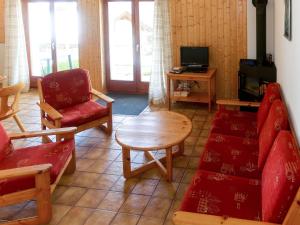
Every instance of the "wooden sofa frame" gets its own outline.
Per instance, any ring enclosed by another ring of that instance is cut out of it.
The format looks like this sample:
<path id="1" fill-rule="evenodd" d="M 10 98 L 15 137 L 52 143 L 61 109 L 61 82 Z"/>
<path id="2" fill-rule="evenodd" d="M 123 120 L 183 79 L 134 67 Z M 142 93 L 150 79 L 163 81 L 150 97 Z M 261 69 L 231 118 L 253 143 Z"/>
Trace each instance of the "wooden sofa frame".
<path id="1" fill-rule="evenodd" d="M 239 219 L 237 218 L 216 216 L 212 215 L 205 214 L 180 211 L 175 212 L 173 218 L 173 222 L 177 225 L 296 225 L 300 224 L 300 187 L 297 193 L 285 218 L 282 224 L 271 223 L 259 221 Z M 217 100 L 218 108 L 226 106 L 235 107 L 239 107 L 243 106 L 248 107 L 259 107 L 261 103 L 257 102 L 253 102 L 236 100 Z M 291 121 L 289 121 L 292 134 L 296 137 Z M 299 146 L 298 142 L 296 146 Z"/>
<path id="2" fill-rule="evenodd" d="M 37 83 L 40 102 L 38 104 L 39 108 L 40 106 L 41 114 L 41 127 L 43 131 L 47 128 L 53 129 L 60 128 L 61 126 L 61 120 L 63 117 L 61 113 L 57 111 L 57 110 L 47 103 L 45 101 L 43 94 L 41 83 L 41 79 L 38 79 Z M 100 127 L 105 130 L 105 132 L 109 135 L 111 135 L 113 127 L 112 118 L 112 104 L 114 101 L 113 99 L 94 89 L 92 89 L 91 92 L 92 96 L 93 96 L 104 101 L 107 105 L 109 112 L 108 116 L 103 117 L 99 119 L 86 123 L 77 127 L 76 133 L 95 127 Z M 46 117 L 46 113 L 51 119 L 55 122 L 48 121 Z M 104 124 L 107 123 L 107 124 L 106 128 L 103 124 Z"/>
<path id="3" fill-rule="evenodd" d="M 72 155 L 68 158 L 63 168 L 54 183 L 50 186 L 50 170 L 52 166 L 51 164 L 46 164 L 10 169 L 4 170 L 0 170 L 0 180 L 7 179 L 19 178 L 29 176 L 35 176 L 35 186 L 34 188 L 21 191 L 0 196 L 0 207 L 11 205 L 34 199 L 36 200 L 37 208 L 37 216 L 10 221 L 1 223 L 7 225 L 33 225 L 46 224 L 50 222 L 52 216 L 51 195 L 58 183 L 60 179 L 63 174 L 69 174 L 74 172 L 76 168 L 76 162 L 75 151 L 73 151 Z M 77 128 L 67 128 L 55 129 L 37 132 L 27 132 L 16 134 L 9 134 L 11 140 L 36 137 L 42 137 L 50 135 L 58 135 L 65 140 L 74 139 L 74 134 Z"/>

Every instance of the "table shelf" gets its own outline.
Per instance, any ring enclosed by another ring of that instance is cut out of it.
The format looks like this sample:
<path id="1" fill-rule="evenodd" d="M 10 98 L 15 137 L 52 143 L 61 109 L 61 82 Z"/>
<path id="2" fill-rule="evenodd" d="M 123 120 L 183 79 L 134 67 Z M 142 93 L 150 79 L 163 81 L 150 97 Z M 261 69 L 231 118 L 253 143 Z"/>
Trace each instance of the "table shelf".
<path id="1" fill-rule="evenodd" d="M 207 93 L 191 92 L 187 97 L 181 96 L 171 96 L 171 100 L 175 101 L 192 102 L 205 103 L 209 103 L 209 97 Z"/>

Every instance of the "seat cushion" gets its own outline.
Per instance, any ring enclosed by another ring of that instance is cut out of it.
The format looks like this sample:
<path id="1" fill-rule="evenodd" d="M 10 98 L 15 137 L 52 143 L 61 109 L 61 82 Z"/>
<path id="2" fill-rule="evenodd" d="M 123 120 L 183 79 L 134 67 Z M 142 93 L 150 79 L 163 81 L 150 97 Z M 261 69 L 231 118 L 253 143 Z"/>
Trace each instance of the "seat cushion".
<path id="1" fill-rule="evenodd" d="M 260 181 L 255 179 L 249 179 L 226 175 L 202 170 L 198 170 L 193 178 L 181 204 L 180 210 L 183 211 L 229 217 L 253 220 L 260 220 L 261 216 L 261 188 Z"/>
<path id="2" fill-rule="evenodd" d="M 108 108 L 101 105 L 91 100 L 87 102 L 86 102 L 73 106 L 58 110 L 63 116 L 62 120 L 61 121 L 61 126 L 64 127 L 76 126 L 76 127 L 81 125 L 101 118 L 108 115 L 109 111 Z M 48 116 L 47 119 L 51 120 Z"/>
<path id="3" fill-rule="evenodd" d="M 259 138 L 259 149 L 258 166 L 260 171 L 262 171 L 271 148 L 279 132 L 279 131 L 288 129 L 289 125 L 288 124 L 288 116 L 287 111 L 284 104 L 281 100 L 278 99 L 273 102 L 271 107 L 267 118 L 260 133 Z"/>
<path id="4" fill-rule="evenodd" d="M 211 133 L 216 133 L 230 135 L 240 137 L 258 138 L 257 137 L 257 126 L 256 119 L 254 118 L 248 117 L 248 119 L 246 115 L 246 117 L 239 117 L 241 118 L 236 117 L 232 117 L 228 119 L 215 118 L 212 123 Z"/>
<path id="5" fill-rule="evenodd" d="M 88 75 L 88 71 L 81 69 L 71 69 L 73 70 L 62 71 L 54 73 L 48 75 L 43 78 L 41 84 L 44 98 L 46 103 L 50 104 L 54 108 L 58 110 L 64 108 L 76 105 L 90 100 L 92 95 L 90 94 L 91 88 L 90 83 L 90 79 Z"/>
<path id="6" fill-rule="evenodd" d="M 300 186 L 300 161 L 299 150 L 297 147 L 295 140 L 290 131 L 281 131 L 278 135 L 271 150 L 262 173 L 262 217 L 263 221 L 281 224 L 283 221 Z"/>
<path id="7" fill-rule="evenodd" d="M 43 164 L 53 164 L 50 172 L 51 184 L 54 183 L 57 177 L 60 173 L 66 162 L 68 158 L 72 153 L 75 147 L 74 140 L 68 140 L 68 141 L 53 143 L 45 144 L 37 146 L 19 149 L 12 152 L 5 158 L 1 161 L 0 166 L 0 170 L 11 169 L 16 168 L 36 165 Z M 0 185 L 0 195 L 2 195 L 19 191 L 34 187 L 35 183 L 34 177 L 25 177 L 23 178 L 18 178 L 6 180 L 1 180 Z"/>
<path id="8" fill-rule="evenodd" d="M 1 123 L 0 124 L 0 161 L 6 157 L 13 149 L 13 147 L 11 141 L 3 127 Z"/>
<path id="9" fill-rule="evenodd" d="M 238 176 L 252 178 L 260 178 L 260 173 L 257 166 L 258 156 L 258 144 L 257 139 L 243 138 L 212 133 L 209 138 L 205 146 L 199 165 L 199 169 L 207 170 L 229 175 L 233 175 Z"/>

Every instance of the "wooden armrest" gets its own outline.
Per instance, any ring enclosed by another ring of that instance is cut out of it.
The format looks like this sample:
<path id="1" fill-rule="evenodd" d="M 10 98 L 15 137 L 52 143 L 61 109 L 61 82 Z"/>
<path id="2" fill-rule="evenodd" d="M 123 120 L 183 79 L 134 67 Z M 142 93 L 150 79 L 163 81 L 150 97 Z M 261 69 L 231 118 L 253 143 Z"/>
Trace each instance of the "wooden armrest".
<path id="1" fill-rule="evenodd" d="M 113 99 L 108 96 L 107 96 L 100 92 L 94 89 L 91 90 L 91 94 L 92 94 L 100 99 L 101 99 L 107 103 L 113 103 L 114 101 L 114 99 Z"/>
<path id="2" fill-rule="evenodd" d="M 60 113 L 50 105 L 48 103 L 42 102 L 44 103 L 37 103 L 41 109 L 43 111 L 49 115 L 53 120 L 58 120 L 63 118 L 62 114 Z"/>
<path id="3" fill-rule="evenodd" d="M 228 225 L 280 225 L 278 224 L 265 222 L 240 219 L 227 217 L 216 216 L 198 213 L 194 213 L 181 211 L 179 211 L 174 214 L 173 220 L 175 224 L 176 225 L 221 225 L 219 224 Z"/>
<path id="4" fill-rule="evenodd" d="M 21 177 L 34 175 L 43 173 L 49 170 L 53 166 L 50 164 L 43 164 L 39 165 L 36 165 L 32 166 L 15 168 L 11 169 L 4 170 L 0 170 L 0 180 L 3 179 L 7 179 Z"/>
<path id="5" fill-rule="evenodd" d="M 32 131 L 20 133 L 15 133 L 9 134 L 9 136 L 12 140 L 19 139 L 28 138 L 45 136 L 54 135 L 61 135 L 69 133 L 75 133 L 77 129 L 76 127 L 69 127 L 67 128 L 63 128 L 53 129 L 38 131 Z"/>
<path id="6" fill-rule="evenodd" d="M 253 107 L 258 107 L 260 106 L 260 102 L 253 102 L 247 101 L 233 100 L 229 99 L 227 100 L 218 100 L 216 101 L 218 105 L 236 106 L 240 106 Z"/>

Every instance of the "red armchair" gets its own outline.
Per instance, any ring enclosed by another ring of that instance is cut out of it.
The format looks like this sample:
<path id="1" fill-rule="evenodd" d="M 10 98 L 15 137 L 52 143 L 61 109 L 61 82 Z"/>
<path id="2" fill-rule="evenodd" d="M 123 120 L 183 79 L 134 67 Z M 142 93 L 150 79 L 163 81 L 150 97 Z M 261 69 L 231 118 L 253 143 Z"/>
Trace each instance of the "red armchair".
<path id="1" fill-rule="evenodd" d="M 300 161 L 299 150 L 295 140 L 290 131 L 281 131 L 275 141 L 262 173 L 262 179 L 250 179 L 221 174 L 202 170 L 197 171 L 184 197 L 179 211 L 175 213 L 174 219 L 175 225 L 218 225 L 222 224 L 233 225 L 294 225 L 299 224 L 300 218 L 300 209 L 299 205 L 300 197 Z"/>
<path id="2" fill-rule="evenodd" d="M 76 167 L 74 133 L 77 128 L 66 128 L 36 132 L 24 132 L 24 133 L 8 135 L 0 123 L 0 206 L 16 204 L 27 200 L 36 199 L 37 205 L 37 217 L 25 218 L 20 220 L 7 222 L 3 224 L 48 224 L 52 216 L 51 205 L 51 194 L 54 190 L 61 177 L 65 173 L 71 173 L 75 171 Z M 58 142 L 39 145 L 15 150 L 10 140 L 37 137 L 42 137 L 47 135 L 58 135 L 64 140 Z"/>
<path id="3" fill-rule="evenodd" d="M 110 98 L 92 88 L 89 76 L 88 71 L 81 69 L 72 69 L 74 70 L 63 71 L 50 74 L 38 81 L 38 88 L 40 100 L 39 104 L 41 111 L 41 121 L 43 130 L 47 128 L 73 127 L 77 127 L 76 133 L 94 127 L 100 126 L 104 128 L 109 135 L 112 131 L 112 107 L 113 99 Z M 92 95 L 106 102 L 106 106 L 100 105 L 92 99 Z M 106 128 L 102 125 L 106 123 Z"/>
<path id="4" fill-rule="evenodd" d="M 277 83 L 272 83 L 268 85 L 265 95 L 261 103 L 255 102 L 245 102 L 237 100 L 218 100 L 217 103 L 219 106 L 219 111 L 216 113 L 215 118 L 212 124 L 211 133 L 219 133 L 236 136 L 242 137 L 246 137 L 257 138 L 269 113 L 269 110 L 273 101 L 281 98 L 280 91 L 280 85 Z M 257 112 L 248 112 L 236 110 L 231 110 L 225 109 L 225 106 L 239 106 L 259 107 Z"/>

